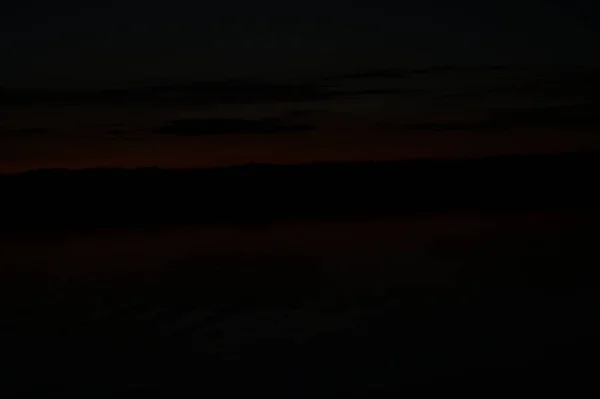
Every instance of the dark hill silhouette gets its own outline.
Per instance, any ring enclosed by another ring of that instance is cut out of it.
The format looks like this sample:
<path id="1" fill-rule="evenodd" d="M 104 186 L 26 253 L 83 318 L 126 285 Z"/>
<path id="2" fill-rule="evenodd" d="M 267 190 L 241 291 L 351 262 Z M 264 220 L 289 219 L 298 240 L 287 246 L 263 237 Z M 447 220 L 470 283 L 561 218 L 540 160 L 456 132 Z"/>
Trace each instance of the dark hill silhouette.
<path id="1" fill-rule="evenodd" d="M 115 226 L 137 224 L 213 222 L 220 223 L 263 222 L 287 219 L 326 218 L 400 214 L 458 209 L 492 208 L 497 209 L 561 207 L 595 207 L 600 201 L 594 183 L 595 171 L 600 169 L 600 151 L 547 155 L 511 155 L 469 160 L 415 160 L 380 162 L 319 163 L 296 165 L 276 165 L 254 164 L 208 169 L 185 169 L 171 170 L 154 167 L 133 169 L 104 168 L 79 170 L 47 169 L 0 177 L 0 185 L 3 196 L 3 228 L 43 228 Z"/>

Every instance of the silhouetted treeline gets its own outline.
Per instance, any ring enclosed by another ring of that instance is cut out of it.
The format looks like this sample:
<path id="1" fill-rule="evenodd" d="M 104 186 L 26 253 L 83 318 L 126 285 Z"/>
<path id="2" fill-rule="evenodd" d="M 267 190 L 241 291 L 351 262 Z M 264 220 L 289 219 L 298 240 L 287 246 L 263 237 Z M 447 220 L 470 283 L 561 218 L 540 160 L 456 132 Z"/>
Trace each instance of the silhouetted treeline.
<path id="1" fill-rule="evenodd" d="M 171 170 L 158 168 L 69 170 L 65 169 L 52 169 L 0 176 L 0 189 L 2 193 L 2 227 L 7 228 L 43 228 L 113 226 L 170 222 L 215 222 L 219 223 L 266 222 L 285 219 L 326 218 L 401 214 L 458 209 L 535 209 L 551 207 L 597 207 L 600 199 L 596 186 L 596 173 L 600 168 L 600 151 L 551 155 L 516 155 L 467 160 L 420 160 L 377 162 L 319 163 L 296 165 L 267 165 L 257 164 L 209 169 L 187 169 Z"/>

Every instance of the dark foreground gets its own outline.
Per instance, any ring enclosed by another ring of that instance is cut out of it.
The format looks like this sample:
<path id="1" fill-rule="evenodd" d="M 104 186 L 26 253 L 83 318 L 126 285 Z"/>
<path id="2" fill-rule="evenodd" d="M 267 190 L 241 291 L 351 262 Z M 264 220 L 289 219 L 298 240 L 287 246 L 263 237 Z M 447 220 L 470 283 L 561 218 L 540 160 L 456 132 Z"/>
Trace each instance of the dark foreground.
<path id="1" fill-rule="evenodd" d="M 599 277 L 598 214 L 562 213 L 523 214 L 483 214 L 464 216 L 417 221 L 372 222 L 328 230 L 321 226 L 274 227 L 239 232 L 238 243 L 260 234 L 267 236 L 251 250 L 231 244 L 211 253 L 194 248 L 193 239 L 170 258 L 114 253 L 118 266 L 110 257 L 98 260 L 113 245 L 101 238 L 87 238 L 89 246 L 101 246 L 88 256 L 81 256 L 67 246 L 53 253 L 34 241 L 11 243 L 38 250 L 38 255 L 8 257 L 2 278 L 2 361 L 7 367 L 3 377 L 3 390 L 41 395 L 74 393 L 87 397 L 107 397 L 119 391 L 153 397 L 177 397 L 189 392 L 205 395 L 259 392 L 266 395 L 312 397 L 327 394 L 365 397 L 380 393 L 398 392 L 455 391 L 483 394 L 560 392 L 567 394 L 597 390 Z M 326 230 L 320 240 L 283 247 L 284 240 Z M 157 241 L 144 236 L 148 246 L 143 254 L 152 255 Z M 369 244 L 365 237 L 374 234 L 377 241 Z M 206 242 L 198 235 L 196 247 Z M 89 263 L 76 266 L 77 258 Z"/>
<path id="2" fill-rule="evenodd" d="M 71 207 L 53 197 L 42 208 L 55 204 L 66 214 L 26 212 L 26 205 L 13 200 L 14 209 L 1 232 L 0 273 L 2 362 L 5 366 L 1 387 L 8 395 L 32 393 L 39 397 L 74 394 L 78 397 L 108 397 L 121 392 L 145 397 L 224 396 L 236 393 L 283 397 L 368 397 L 388 393 L 455 393 L 482 396 L 557 393 L 570 396 L 597 391 L 599 320 L 600 210 L 592 195 L 594 156 L 544 161 L 546 167 L 578 174 L 532 179 L 540 165 L 526 160 L 526 169 L 509 171 L 521 180 L 502 179 L 499 185 L 483 184 L 487 191 L 479 193 L 464 175 L 446 186 L 472 187 L 471 192 L 449 193 L 450 201 L 438 209 L 429 205 L 444 202 L 444 197 L 431 197 L 434 187 L 419 196 L 412 191 L 404 204 L 356 198 L 345 202 L 336 218 L 317 217 L 320 211 L 337 208 L 334 201 L 311 201 L 314 218 L 302 220 L 302 201 L 318 194 L 286 199 L 288 219 L 247 217 L 238 223 L 224 219 L 226 205 L 214 211 L 219 216 L 204 224 L 207 208 L 198 208 L 192 223 L 183 223 L 191 203 L 173 213 L 157 211 L 158 198 L 144 208 L 166 217 L 159 223 L 138 223 L 141 212 L 128 219 L 125 210 L 104 225 L 101 218 Z M 28 194 L 43 189 L 20 178 L 5 184 L 25 187 Z M 113 194 L 103 192 L 101 199 L 90 197 L 96 205 Z M 352 189 L 352 173 L 347 174 L 345 190 Z M 509 204 L 494 194 L 509 193 Z M 471 199 L 452 208 L 452 200 Z M 487 168 L 501 175 L 501 165 Z M 543 189 L 536 197 L 532 186 Z M 21 225 L 19 215 L 29 215 Z M 563 197 L 547 197 L 555 191 Z M 143 186 L 150 191 L 150 179 Z"/>

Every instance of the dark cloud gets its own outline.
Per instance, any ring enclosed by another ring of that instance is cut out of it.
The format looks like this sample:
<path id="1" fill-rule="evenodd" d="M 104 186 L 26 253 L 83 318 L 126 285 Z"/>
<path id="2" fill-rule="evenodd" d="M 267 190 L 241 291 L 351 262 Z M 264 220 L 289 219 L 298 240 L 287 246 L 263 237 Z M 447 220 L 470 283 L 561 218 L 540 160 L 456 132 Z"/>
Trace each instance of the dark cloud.
<path id="1" fill-rule="evenodd" d="M 19 129 L 18 131 L 19 133 L 28 134 L 43 134 L 50 133 L 50 129 L 49 129 L 42 127 L 29 127 L 31 128 Z"/>
<path id="2" fill-rule="evenodd" d="M 328 93 L 339 98 L 361 95 L 380 95 L 395 94 L 408 97 L 425 94 L 433 99 L 457 100 L 480 104 L 484 102 L 496 102 L 503 101 L 508 104 L 512 101 L 522 103 L 524 99 L 530 99 L 532 103 L 565 102 L 581 102 L 598 101 L 600 97 L 600 71 L 597 67 L 575 66 L 514 66 L 492 65 L 453 66 L 449 65 L 415 69 L 394 68 L 366 71 L 360 73 L 328 76 L 329 83 L 336 82 Z"/>
<path id="3" fill-rule="evenodd" d="M 437 66 L 422 68 L 417 68 L 410 71 L 411 75 L 434 74 L 463 74 L 485 72 L 497 72 L 516 71 L 523 70 L 525 67 L 502 65 L 440 65 L 442 66 Z"/>
<path id="4" fill-rule="evenodd" d="M 328 113 L 329 111 L 321 109 L 299 109 L 295 110 L 292 110 L 284 114 L 285 117 L 301 117 L 310 116 L 323 115 Z"/>
<path id="5" fill-rule="evenodd" d="M 108 131 L 107 134 L 111 136 L 120 136 L 124 134 L 126 134 L 126 132 L 120 129 L 112 129 Z"/>
<path id="6" fill-rule="evenodd" d="M 257 120 L 237 119 L 218 119 L 188 119 L 176 120 L 154 130 L 155 133 L 182 136 L 203 136 L 212 135 L 235 134 L 270 133 L 280 133 L 306 131 L 314 128 L 313 126 L 300 124 L 296 124 L 292 125 L 283 123 L 280 119 L 274 118 L 270 118 Z"/>
<path id="7" fill-rule="evenodd" d="M 423 94 L 427 93 L 431 93 L 431 89 L 419 88 L 390 88 L 388 89 L 372 89 L 350 90 L 336 90 L 331 93 L 332 97 L 341 98 L 350 98 L 359 96 L 380 95 L 407 95 L 409 96 Z"/>
<path id="8" fill-rule="evenodd" d="M 306 83 L 293 84 L 256 81 L 233 80 L 217 82 L 191 82 L 183 84 L 177 84 L 136 87 L 130 87 L 102 90 L 74 90 L 70 91 L 60 90 L 30 90 L 6 89 L 0 92 L 0 104 L 6 105 L 65 104 L 109 104 L 113 105 L 148 104 L 173 105 L 190 104 L 202 105 L 275 102 L 316 100 L 328 97 L 327 87 L 321 85 Z"/>
<path id="9" fill-rule="evenodd" d="M 108 137 L 104 140 L 111 141 L 142 141 L 146 139 L 143 137 L 124 137 L 114 136 L 112 137 Z"/>
<path id="10" fill-rule="evenodd" d="M 0 127 L 0 134 L 13 135 L 19 136 L 20 135 L 29 135 L 33 136 L 40 135 L 45 135 L 53 132 L 50 128 L 36 127 L 18 128 L 16 129 L 12 128 Z"/>
<path id="11" fill-rule="evenodd" d="M 51 131 L 50 129 L 46 128 L 34 127 L 30 127 L 32 128 L 26 128 L 18 129 L 14 130 L 14 132 L 24 134 L 29 134 L 34 135 L 50 133 Z"/>
<path id="12" fill-rule="evenodd" d="M 295 102 L 328 101 L 359 96 L 386 95 L 410 96 L 426 94 L 435 97 L 475 101 L 504 97 L 546 99 L 551 98 L 564 98 L 586 100 L 598 98 L 600 91 L 600 70 L 594 69 L 571 68 L 487 66 L 441 66 L 414 69 L 400 68 L 390 68 L 335 75 L 298 82 L 278 82 L 244 79 L 209 82 L 177 82 L 149 85 L 131 84 L 122 88 L 99 90 L 19 90 L 7 88 L 0 89 L 0 105 L 59 105 L 63 104 L 140 106 L 153 105 L 164 107 L 176 107 L 184 105 L 205 106 L 232 104 L 261 104 Z"/>
<path id="13" fill-rule="evenodd" d="M 533 128 L 588 129 L 600 129 L 600 103 L 585 103 L 566 105 L 543 106 L 515 109 L 508 109 L 491 112 L 488 117 L 482 120 L 433 123 L 400 124 L 395 127 L 401 130 L 438 132 L 467 131 L 486 131 L 503 130 L 519 128 Z M 389 129 L 391 125 L 380 125 Z"/>
<path id="14" fill-rule="evenodd" d="M 416 75 L 477 70 L 492 70 L 499 67 L 461 67 L 442 66 L 422 69 L 393 68 L 379 69 L 327 76 L 320 78 L 298 82 L 277 82 L 247 79 L 235 79 L 222 81 L 186 82 L 171 82 L 143 85 L 138 82 L 111 89 L 85 90 L 30 89 L 0 88 L 0 105 L 70 104 L 157 104 L 165 106 L 186 104 L 203 105 L 282 102 L 291 101 L 313 101 L 336 98 L 345 96 L 398 93 L 403 93 L 402 89 L 363 88 L 359 90 L 350 90 L 342 88 L 346 82 L 373 79 L 409 79 Z"/>
<path id="15" fill-rule="evenodd" d="M 353 73 L 330 75 L 323 77 L 321 81 L 333 82 L 349 80 L 370 79 L 395 79 L 404 78 L 410 76 L 412 70 L 405 68 L 384 68 L 382 69 L 373 69 L 365 71 Z"/>
<path id="16" fill-rule="evenodd" d="M 600 103 L 586 103 L 584 104 L 560 105 L 553 106 L 537 107 L 524 109 L 501 111 L 492 117 L 488 123 L 494 123 L 499 126 L 540 127 L 581 128 L 596 128 L 600 127 Z"/>
<path id="17" fill-rule="evenodd" d="M 593 68 L 534 68 L 530 69 L 514 69 L 502 74 L 495 74 L 492 79 L 485 81 L 485 84 L 462 88 L 445 96 L 455 99 L 464 99 L 468 100 L 504 96 L 535 99 L 564 99 L 584 101 L 597 101 L 600 97 L 600 70 Z"/>
<path id="18" fill-rule="evenodd" d="M 334 82 L 352 80 L 381 79 L 387 79 L 392 80 L 409 78 L 421 75 L 464 74 L 482 72 L 496 72 L 512 70 L 521 70 L 521 67 L 497 65 L 477 65 L 473 66 L 457 65 L 444 65 L 422 68 L 404 68 L 400 67 L 394 68 L 388 68 L 372 69 L 360 72 L 330 75 L 323 77 L 322 80 L 328 82 Z"/>
<path id="19" fill-rule="evenodd" d="M 119 140 L 120 141 L 141 141 L 145 139 L 145 138 L 138 135 L 145 132 L 141 129 L 128 128 L 123 124 L 113 124 L 110 126 L 118 126 L 118 128 L 114 128 L 107 131 L 106 134 L 107 135 L 106 140 L 113 141 Z"/>
<path id="20" fill-rule="evenodd" d="M 246 81 L 226 81 L 224 82 L 193 82 L 185 84 L 178 84 L 105 90 L 73 91 L 43 90 L 10 90 L 0 93 L 0 105 L 28 106 L 33 105 L 123 105 L 127 106 L 144 105 L 177 106 L 184 105 L 207 106 L 227 104 L 252 104 L 298 102 L 326 100 L 349 96 L 400 93 L 410 93 L 410 89 L 349 89 L 330 84 L 306 82 L 297 84 L 287 83 L 277 83 Z"/>
<path id="21" fill-rule="evenodd" d="M 386 129 L 395 128 L 403 130 L 434 132 L 444 132 L 465 131 L 476 130 L 484 128 L 488 129 L 491 127 L 485 122 L 473 121 L 475 122 L 447 122 L 425 123 L 395 124 L 376 124 L 377 127 Z"/>

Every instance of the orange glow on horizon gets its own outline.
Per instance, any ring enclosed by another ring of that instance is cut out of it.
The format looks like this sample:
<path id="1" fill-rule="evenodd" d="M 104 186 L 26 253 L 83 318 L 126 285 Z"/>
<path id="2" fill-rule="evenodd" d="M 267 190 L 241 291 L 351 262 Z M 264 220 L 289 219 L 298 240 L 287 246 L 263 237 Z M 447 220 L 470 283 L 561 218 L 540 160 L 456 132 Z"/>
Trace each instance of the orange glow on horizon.
<path id="1" fill-rule="evenodd" d="M 438 134 L 434 133 L 402 134 L 377 133 L 351 134 L 313 132 L 309 134 L 291 135 L 261 135 L 198 137 L 169 137 L 149 135 L 142 141 L 103 140 L 58 138 L 40 138 L 35 142 L 24 140 L 11 143 L 11 148 L 0 149 L 0 173 L 14 173 L 43 168 L 66 168 L 75 169 L 101 167 L 114 167 L 131 168 L 153 166 L 168 168 L 188 168 L 224 166 L 254 162 L 282 164 L 316 162 L 341 161 L 392 160 L 416 158 L 474 157 L 516 153 L 540 153 L 600 149 L 600 138 L 595 134 L 560 135 L 548 133 L 516 132 L 503 134 L 469 133 Z"/>

